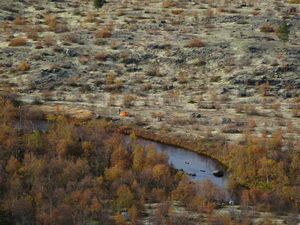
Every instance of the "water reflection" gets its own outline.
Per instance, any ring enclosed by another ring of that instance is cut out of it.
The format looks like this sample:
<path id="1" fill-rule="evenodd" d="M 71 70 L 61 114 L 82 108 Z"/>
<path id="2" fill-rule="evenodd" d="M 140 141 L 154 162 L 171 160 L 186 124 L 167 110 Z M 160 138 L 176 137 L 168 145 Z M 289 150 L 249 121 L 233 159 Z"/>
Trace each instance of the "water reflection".
<path id="1" fill-rule="evenodd" d="M 222 177 L 216 177 L 213 175 L 213 171 L 218 170 L 224 170 L 220 164 L 213 160 L 209 158 L 187 150 L 181 148 L 159 143 L 153 141 L 142 139 L 138 139 L 137 141 L 141 146 L 153 145 L 156 147 L 157 151 L 165 153 L 169 158 L 169 162 L 177 169 L 183 169 L 186 173 L 196 175 L 191 177 L 191 179 L 197 181 L 201 181 L 205 179 L 209 179 L 223 189 L 226 189 L 226 185 L 228 178 L 226 174 Z"/>

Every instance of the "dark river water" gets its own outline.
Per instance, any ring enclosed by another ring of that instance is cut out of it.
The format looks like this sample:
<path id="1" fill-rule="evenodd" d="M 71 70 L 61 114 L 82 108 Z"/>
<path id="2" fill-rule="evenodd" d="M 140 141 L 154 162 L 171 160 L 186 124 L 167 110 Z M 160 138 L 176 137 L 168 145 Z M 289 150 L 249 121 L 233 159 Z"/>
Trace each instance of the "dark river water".
<path id="1" fill-rule="evenodd" d="M 177 147 L 148 140 L 142 139 L 138 139 L 138 143 L 143 146 L 151 145 L 155 146 L 157 151 L 165 153 L 169 158 L 169 163 L 173 165 L 174 168 L 183 170 L 189 174 L 195 175 L 190 178 L 195 181 L 201 181 L 205 179 L 210 179 L 214 183 L 224 190 L 226 189 L 226 185 L 228 180 L 228 176 L 226 174 L 222 177 L 217 177 L 213 175 L 213 171 L 218 170 L 226 171 L 220 164 L 213 160 L 205 156 Z"/>

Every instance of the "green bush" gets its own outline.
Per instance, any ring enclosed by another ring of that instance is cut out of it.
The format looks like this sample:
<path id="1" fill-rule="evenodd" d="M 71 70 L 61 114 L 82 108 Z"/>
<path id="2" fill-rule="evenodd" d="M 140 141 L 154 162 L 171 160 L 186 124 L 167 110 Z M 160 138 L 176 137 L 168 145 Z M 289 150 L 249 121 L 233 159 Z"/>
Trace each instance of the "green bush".
<path id="1" fill-rule="evenodd" d="M 276 32 L 279 39 L 284 41 L 288 41 L 289 37 L 289 31 L 288 26 L 286 22 L 283 22 L 278 28 L 277 32 Z"/>

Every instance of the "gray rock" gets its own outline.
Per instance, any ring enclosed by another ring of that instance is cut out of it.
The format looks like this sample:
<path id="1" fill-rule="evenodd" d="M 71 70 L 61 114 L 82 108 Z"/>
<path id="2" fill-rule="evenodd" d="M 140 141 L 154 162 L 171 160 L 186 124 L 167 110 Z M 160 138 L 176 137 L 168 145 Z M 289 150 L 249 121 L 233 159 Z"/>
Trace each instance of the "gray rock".
<path id="1" fill-rule="evenodd" d="M 72 57 L 76 57 L 80 55 L 73 49 L 67 49 L 65 53 L 66 53 L 67 56 Z"/>
<path id="2" fill-rule="evenodd" d="M 222 124 L 227 124 L 232 122 L 231 118 L 222 118 Z"/>
<path id="3" fill-rule="evenodd" d="M 238 96 L 241 97 L 247 97 L 247 91 L 244 89 L 238 91 Z"/>
<path id="4" fill-rule="evenodd" d="M 193 119 L 194 118 L 201 118 L 202 116 L 200 113 L 194 112 L 192 114 Z"/>

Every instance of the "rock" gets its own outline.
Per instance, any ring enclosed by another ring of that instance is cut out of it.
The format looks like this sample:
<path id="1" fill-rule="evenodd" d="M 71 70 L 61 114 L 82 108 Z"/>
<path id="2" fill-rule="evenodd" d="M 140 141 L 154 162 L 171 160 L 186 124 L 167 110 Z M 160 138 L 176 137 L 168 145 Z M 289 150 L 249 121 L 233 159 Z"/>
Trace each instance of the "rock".
<path id="1" fill-rule="evenodd" d="M 231 118 L 222 118 L 222 124 L 227 124 L 232 122 Z"/>
<path id="2" fill-rule="evenodd" d="M 128 212 L 123 212 L 121 213 L 125 220 L 130 220 L 130 216 Z"/>
<path id="3" fill-rule="evenodd" d="M 284 98 L 292 98 L 292 92 L 289 90 L 287 90 L 284 94 Z"/>
<path id="4" fill-rule="evenodd" d="M 10 15 L 8 17 L 7 15 L 4 19 L 4 20 L 13 21 L 15 20 L 15 17 Z"/>
<path id="5" fill-rule="evenodd" d="M 66 51 L 66 55 L 70 57 L 76 57 L 80 55 L 73 49 L 67 49 Z"/>
<path id="6" fill-rule="evenodd" d="M 224 176 L 224 172 L 221 170 L 215 170 L 215 172 L 214 170 L 212 174 L 217 177 L 223 177 Z"/>
<path id="7" fill-rule="evenodd" d="M 262 51 L 262 49 L 256 46 L 249 46 L 248 49 L 251 53 L 259 53 L 257 52 Z"/>
<path id="8" fill-rule="evenodd" d="M 238 91 L 238 96 L 241 97 L 247 97 L 247 91 L 244 89 Z"/>
<path id="9" fill-rule="evenodd" d="M 223 87 L 220 93 L 220 94 L 224 94 L 229 92 L 229 88 L 225 87 L 224 88 Z"/>
<path id="10" fill-rule="evenodd" d="M 127 64 L 125 65 L 130 64 L 139 64 L 140 60 L 135 58 L 126 58 L 122 60 L 122 63 Z"/>
<path id="11" fill-rule="evenodd" d="M 192 114 L 193 119 L 194 118 L 201 118 L 202 117 L 200 113 L 194 112 Z"/>
<path id="12" fill-rule="evenodd" d="M 102 118 L 100 114 L 96 113 L 95 115 L 95 119 L 101 119 Z"/>
<path id="13" fill-rule="evenodd" d="M 169 47 L 170 47 L 170 45 L 164 44 L 151 44 L 147 46 L 149 47 L 147 48 L 156 49 L 165 49 Z"/>

